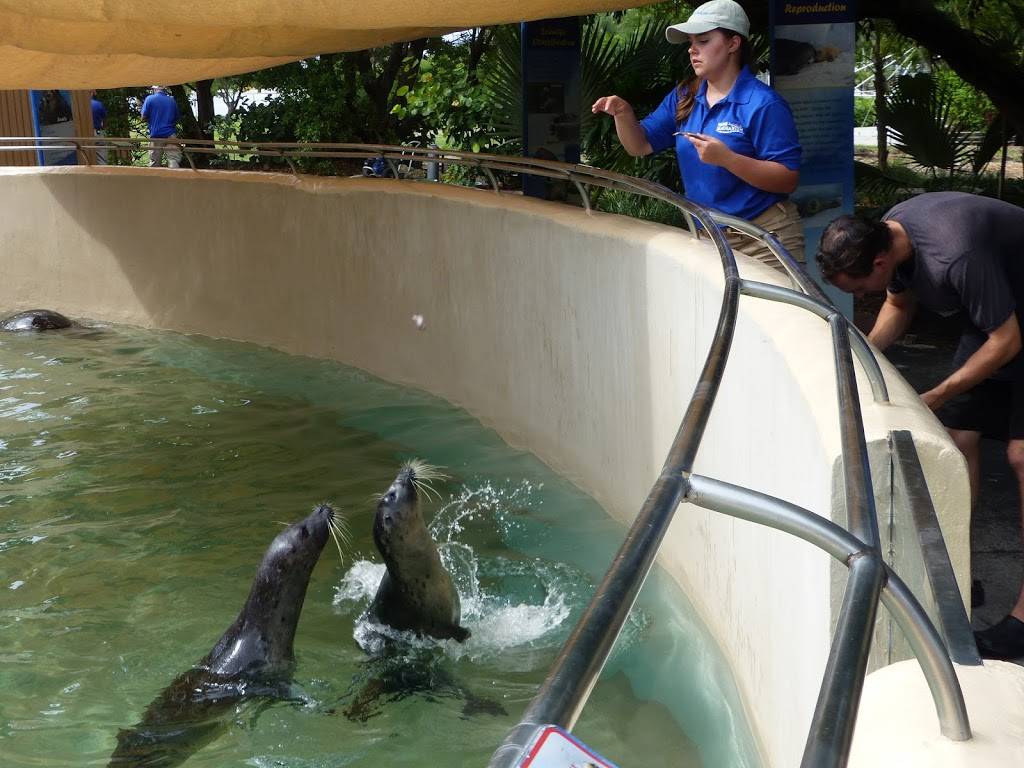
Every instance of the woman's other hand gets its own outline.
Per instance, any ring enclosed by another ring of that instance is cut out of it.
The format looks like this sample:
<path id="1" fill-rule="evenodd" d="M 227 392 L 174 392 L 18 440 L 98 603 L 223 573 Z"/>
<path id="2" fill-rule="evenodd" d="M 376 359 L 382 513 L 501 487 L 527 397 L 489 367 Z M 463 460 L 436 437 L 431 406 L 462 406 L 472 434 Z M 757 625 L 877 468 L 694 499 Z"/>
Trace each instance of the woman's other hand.
<path id="1" fill-rule="evenodd" d="M 627 112 L 632 113 L 632 107 L 627 101 L 616 95 L 611 95 L 598 98 L 592 106 L 592 113 L 597 113 L 602 112 L 615 117 Z"/>
<path id="2" fill-rule="evenodd" d="M 711 165 L 720 166 L 725 166 L 733 152 L 720 140 L 702 133 L 686 133 L 686 137 L 696 150 L 701 161 Z"/>

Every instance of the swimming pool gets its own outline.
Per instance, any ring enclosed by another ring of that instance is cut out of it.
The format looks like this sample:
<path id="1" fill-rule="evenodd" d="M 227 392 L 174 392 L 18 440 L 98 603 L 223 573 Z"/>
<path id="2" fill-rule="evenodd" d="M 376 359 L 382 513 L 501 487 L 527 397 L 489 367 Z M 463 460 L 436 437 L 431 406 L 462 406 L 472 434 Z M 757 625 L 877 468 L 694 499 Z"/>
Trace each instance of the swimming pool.
<path id="1" fill-rule="evenodd" d="M 596 503 L 529 454 L 512 449 L 463 411 L 415 390 L 398 387 L 337 363 L 292 356 L 253 345 L 105 324 L 89 330 L 0 336 L 0 648 L 0 687 L 0 747 L 7 766 L 106 764 L 119 729 L 132 725 L 165 685 L 203 656 L 240 610 L 257 563 L 282 522 L 297 521 L 318 501 L 329 500 L 345 513 L 352 539 L 343 564 L 329 543 L 312 578 L 295 642 L 297 661 L 293 701 L 239 707 L 217 740 L 195 754 L 188 765 L 483 765 L 528 702 L 623 535 Z M 727 667 L 672 580 L 654 573 L 575 732 L 621 765 L 756 765 L 760 762 Z M 403 662 L 421 670 L 427 683 L 381 697 L 357 719 L 344 714 L 375 674 L 363 612 L 383 570 L 371 539 L 372 496 L 385 490 L 401 460 L 415 456 L 444 466 L 451 478 L 437 486 L 442 498 L 424 510 L 462 598 L 464 623 L 474 634 L 466 643 L 410 643 Z"/>

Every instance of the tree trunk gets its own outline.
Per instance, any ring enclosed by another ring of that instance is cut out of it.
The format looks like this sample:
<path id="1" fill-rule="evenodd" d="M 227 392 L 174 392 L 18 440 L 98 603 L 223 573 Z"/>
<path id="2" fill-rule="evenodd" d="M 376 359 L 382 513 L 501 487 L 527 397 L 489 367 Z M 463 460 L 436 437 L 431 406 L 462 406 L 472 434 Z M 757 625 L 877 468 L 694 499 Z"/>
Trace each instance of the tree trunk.
<path id="1" fill-rule="evenodd" d="M 178 137 L 186 139 L 199 139 L 203 138 L 198 122 L 193 112 L 185 85 L 175 85 L 169 88 L 179 107 L 181 130 Z M 203 153 L 190 154 L 197 167 L 208 167 L 209 156 Z"/>
<path id="2" fill-rule="evenodd" d="M 467 63 L 467 74 L 472 82 L 479 83 L 478 70 L 479 64 L 484 54 L 490 46 L 494 36 L 494 27 L 476 28 L 470 41 L 469 57 Z"/>
<path id="3" fill-rule="evenodd" d="M 198 126 L 203 139 L 214 139 L 212 124 L 214 119 L 213 80 L 200 80 L 195 83 L 197 102 L 197 110 Z"/>
<path id="4" fill-rule="evenodd" d="M 878 162 L 880 170 L 885 171 L 887 167 L 888 152 L 887 139 L 887 126 L 884 116 L 884 107 L 887 85 L 884 70 L 884 60 L 881 50 L 881 42 L 882 32 L 878 25 L 873 23 L 872 27 L 873 35 L 873 54 L 875 98 L 876 133 Z"/>
<path id="5" fill-rule="evenodd" d="M 181 130 L 180 134 L 181 138 L 196 139 L 203 138 L 198 122 L 193 112 L 187 90 L 184 85 L 175 85 L 170 87 L 171 92 L 175 99 L 179 109 Z"/>

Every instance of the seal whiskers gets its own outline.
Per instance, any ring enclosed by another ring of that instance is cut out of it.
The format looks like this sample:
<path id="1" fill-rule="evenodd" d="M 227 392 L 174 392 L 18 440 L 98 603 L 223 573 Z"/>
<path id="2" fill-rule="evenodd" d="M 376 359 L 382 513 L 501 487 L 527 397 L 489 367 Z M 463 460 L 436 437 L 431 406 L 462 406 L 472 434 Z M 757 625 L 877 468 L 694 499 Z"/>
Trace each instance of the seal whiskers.
<path id="1" fill-rule="evenodd" d="M 404 464 L 402 469 L 410 472 L 412 481 L 416 487 L 420 491 L 429 499 L 432 493 L 436 499 L 440 501 L 440 495 L 433 487 L 431 483 L 437 480 L 446 480 L 450 477 L 443 473 L 439 467 L 427 463 L 419 459 L 411 459 Z"/>
<path id="2" fill-rule="evenodd" d="M 346 547 L 350 546 L 350 540 L 347 531 L 344 526 L 344 522 L 337 517 L 333 516 L 328 520 L 328 529 L 338 551 L 340 562 L 344 564 L 344 557 L 341 546 L 341 542 L 345 543 Z"/>

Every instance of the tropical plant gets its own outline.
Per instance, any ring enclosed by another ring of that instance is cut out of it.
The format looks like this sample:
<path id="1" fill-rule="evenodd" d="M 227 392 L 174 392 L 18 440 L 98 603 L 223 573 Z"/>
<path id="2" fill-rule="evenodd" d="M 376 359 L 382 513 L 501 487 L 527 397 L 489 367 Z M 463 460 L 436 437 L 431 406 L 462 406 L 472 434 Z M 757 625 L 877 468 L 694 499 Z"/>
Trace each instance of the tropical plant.
<path id="1" fill-rule="evenodd" d="M 973 150 L 964 124 L 954 116 L 952 108 L 953 100 L 948 88 L 944 87 L 928 72 L 898 77 L 878 114 L 888 126 L 895 147 L 912 158 L 915 163 L 935 174 L 941 169 L 947 172 L 950 176 L 970 162 Z"/>
<path id="2" fill-rule="evenodd" d="M 688 70 L 689 62 L 685 47 L 670 45 L 664 38 L 665 18 L 652 17 L 639 24 L 618 24 L 610 16 L 591 16 L 584 20 L 581 43 L 581 89 L 579 106 L 582 156 L 585 162 L 607 169 L 655 179 L 675 187 L 678 178 L 674 158 L 667 153 L 641 161 L 631 157 L 623 150 L 616 136 L 613 121 L 605 115 L 592 115 L 590 105 L 600 96 L 615 93 L 630 102 L 637 114 L 649 113 Z M 521 58 L 518 26 L 501 27 L 495 36 L 489 72 L 484 84 L 487 101 L 494 108 L 490 118 L 492 144 L 506 151 L 521 152 Z"/>

